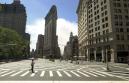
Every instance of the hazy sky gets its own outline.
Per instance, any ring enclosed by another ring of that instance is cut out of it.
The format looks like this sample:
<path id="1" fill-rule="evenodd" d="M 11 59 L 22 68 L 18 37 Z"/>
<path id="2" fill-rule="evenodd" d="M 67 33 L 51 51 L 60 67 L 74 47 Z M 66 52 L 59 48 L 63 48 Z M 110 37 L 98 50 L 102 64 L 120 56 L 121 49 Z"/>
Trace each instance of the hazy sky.
<path id="1" fill-rule="evenodd" d="M 79 0 L 21 0 L 21 3 L 26 7 L 27 15 L 27 19 L 26 32 L 28 32 L 31 36 L 31 49 L 34 48 L 35 48 L 35 44 L 37 40 L 37 35 L 40 34 L 44 34 L 44 27 L 45 29 L 44 22 L 45 24 L 44 18 L 48 12 L 52 5 L 56 5 L 57 7 L 58 16 L 57 27 L 57 34 L 59 38 L 58 43 L 59 41 L 59 47 L 60 45 L 62 52 L 63 50 L 63 48 L 66 43 L 67 42 L 71 31 L 76 35 L 77 35 L 77 16 L 76 11 L 78 4 Z M 13 0 L 0 0 L 0 3 L 5 3 L 9 4 L 13 2 Z"/>

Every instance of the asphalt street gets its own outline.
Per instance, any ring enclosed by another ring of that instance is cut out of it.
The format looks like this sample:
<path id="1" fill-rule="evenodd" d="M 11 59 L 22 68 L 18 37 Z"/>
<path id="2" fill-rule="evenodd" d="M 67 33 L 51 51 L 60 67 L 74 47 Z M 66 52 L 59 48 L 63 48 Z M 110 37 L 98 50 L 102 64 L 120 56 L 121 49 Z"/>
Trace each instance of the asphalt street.
<path id="1" fill-rule="evenodd" d="M 76 64 L 76 62 L 70 63 L 70 61 L 65 61 L 55 60 L 55 62 L 52 62 L 47 59 L 39 59 L 35 60 L 35 68 L 34 66 L 35 73 L 31 73 L 30 69 L 31 67 L 31 60 L 26 60 L 15 62 L 14 62 L 3 64 L 0 65 L 0 81 L 129 81 L 129 66 L 126 64 L 121 64 L 109 63 L 109 67 L 111 71 L 112 72 L 107 72 L 106 69 L 106 65 L 105 63 L 97 62 L 88 62 L 80 61 L 79 64 Z"/>

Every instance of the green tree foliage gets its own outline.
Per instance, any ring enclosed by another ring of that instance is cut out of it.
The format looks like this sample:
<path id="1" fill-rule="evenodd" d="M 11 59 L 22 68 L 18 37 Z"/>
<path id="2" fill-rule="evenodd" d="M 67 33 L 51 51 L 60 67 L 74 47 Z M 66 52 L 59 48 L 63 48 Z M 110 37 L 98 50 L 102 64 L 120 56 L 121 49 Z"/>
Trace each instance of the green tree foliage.
<path id="1" fill-rule="evenodd" d="M 27 46 L 28 46 L 29 42 L 27 40 L 23 39 L 21 35 L 19 35 L 16 31 L 6 28 L 0 27 L 0 59 L 20 59 L 24 58 L 24 52 L 26 51 L 24 51 Z"/>

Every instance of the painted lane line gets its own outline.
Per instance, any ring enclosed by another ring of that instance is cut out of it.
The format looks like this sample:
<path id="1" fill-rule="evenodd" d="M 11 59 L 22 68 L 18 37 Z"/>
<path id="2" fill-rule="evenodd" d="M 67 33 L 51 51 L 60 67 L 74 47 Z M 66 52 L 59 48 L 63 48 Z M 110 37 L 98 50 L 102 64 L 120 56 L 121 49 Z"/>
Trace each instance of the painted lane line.
<path id="1" fill-rule="evenodd" d="M 21 77 L 26 76 L 29 72 L 30 71 L 26 71 L 24 74 L 20 75 Z"/>
<path id="2" fill-rule="evenodd" d="M 50 77 L 53 77 L 53 72 L 51 71 L 49 71 Z"/>
<path id="3" fill-rule="evenodd" d="M 12 77 L 17 75 L 21 73 L 22 72 L 24 71 L 20 71 L 11 75 L 10 76 Z"/>
<path id="4" fill-rule="evenodd" d="M 56 71 L 59 77 L 62 77 L 62 74 L 58 71 Z"/>
<path id="5" fill-rule="evenodd" d="M 98 73 L 94 71 L 90 71 L 90 72 L 101 76 L 106 77 L 105 75 Z"/>
<path id="6" fill-rule="evenodd" d="M 82 77 L 73 71 L 70 72 L 72 73 L 78 77 Z"/>
<path id="7" fill-rule="evenodd" d="M 12 73 L 16 71 L 11 71 L 11 72 L 1 75 L 1 77 L 11 74 Z"/>
<path id="8" fill-rule="evenodd" d="M 98 77 L 98 76 L 89 72 L 86 71 L 82 71 L 89 74 L 90 75 L 95 76 L 93 77 Z"/>
<path id="9" fill-rule="evenodd" d="M 63 71 L 68 77 L 72 77 L 68 72 L 64 71 Z"/>
<path id="10" fill-rule="evenodd" d="M 45 73 L 45 71 L 42 71 L 41 75 L 39 76 L 42 77 L 43 77 Z"/>
<path id="11" fill-rule="evenodd" d="M 91 77 L 90 76 L 82 72 L 78 71 L 77 72 L 87 77 Z"/>

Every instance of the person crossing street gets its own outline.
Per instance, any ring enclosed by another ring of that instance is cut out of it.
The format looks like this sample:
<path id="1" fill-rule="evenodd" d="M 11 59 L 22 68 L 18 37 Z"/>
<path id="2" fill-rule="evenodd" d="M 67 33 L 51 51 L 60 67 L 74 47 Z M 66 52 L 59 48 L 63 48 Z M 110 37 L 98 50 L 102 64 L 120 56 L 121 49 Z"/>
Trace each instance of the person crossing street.
<path id="1" fill-rule="evenodd" d="M 34 72 L 34 65 L 35 63 L 33 58 L 31 64 L 31 70 L 33 74 Z"/>

